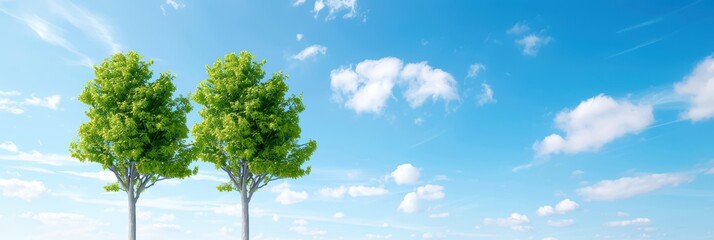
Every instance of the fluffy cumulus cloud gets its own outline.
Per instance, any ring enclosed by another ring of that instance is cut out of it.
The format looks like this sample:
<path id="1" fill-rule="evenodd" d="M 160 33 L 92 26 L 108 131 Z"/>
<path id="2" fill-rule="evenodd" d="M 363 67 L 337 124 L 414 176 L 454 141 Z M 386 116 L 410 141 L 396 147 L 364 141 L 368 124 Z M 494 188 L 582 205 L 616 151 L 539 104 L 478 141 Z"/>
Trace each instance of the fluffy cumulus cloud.
<path id="1" fill-rule="evenodd" d="M 326 187 L 319 190 L 318 193 L 320 196 L 328 198 L 342 198 L 345 194 L 347 192 L 347 188 L 344 186 L 339 186 L 341 187 L 332 188 Z"/>
<path id="2" fill-rule="evenodd" d="M 420 199 L 433 200 L 441 199 L 445 197 L 445 193 L 443 192 L 444 188 L 443 186 L 437 185 L 427 184 L 427 185 L 419 187 L 418 187 L 416 192 Z"/>
<path id="3" fill-rule="evenodd" d="M 418 182 L 420 175 L 420 170 L 411 164 L 407 163 L 406 164 L 402 164 L 397 167 L 390 175 L 394 182 L 398 184 L 414 184 Z"/>
<path id="4" fill-rule="evenodd" d="M 689 109 L 680 115 L 685 119 L 689 119 L 693 121 L 699 121 L 708 119 L 714 117 L 714 57 L 708 56 L 697 65 L 693 71 L 680 82 L 676 83 L 674 87 L 677 94 L 687 97 L 689 102 Z"/>
<path id="5" fill-rule="evenodd" d="M 435 101 L 441 99 L 448 102 L 449 101 L 458 99 L 459 97 L 456 91 L 456 82 L 450 74 L 440 69 L 435 69 L 428 65 L 426 61 L 421 63 L 407 64 L 402 71 L 401 76 L 402 80 L 406 81 L 407 87 L 404 96 L 412 108 L 420 107 L 426 100 L 430 98 Z"/>
<path id="6" fill-rule="evenodd" d="M 539 207 L 536 212 L 537 212 L 537 215 L 542 216 L 546 216 L 554 214 L 555 212 L 553 207 L 549 205 L 547 205 L 545 206 Z"/>
<path id="7" fill-rule="evenodd" d="M 328 20 L 334 19 L 336 14 L 343 12 L 347 12 L 343 16 L 343 18 L 354 18 L 357 14 L 357 4 L 356 0 L 316 0 L 313 9 L 314 14 L 315 12 L 315 18 L 317 18 L 323 9 L 327 8 L 328 13 L 325 19 Z"/>
<path id="8" fill-rule="evenodd" d="M 593 185 L 577 189 L 578 194 L 587 199 L 594 200 L 614 200 L 623 199 L 650 192 L 669 186 L 677 186 L 682 183 L 691 181 L 694 177 L 688 174 L 676 173 L 665 173 L 661 174 L 649 174 L 633 177 L 625 177 L 614 180 L 603 180 Z"/>
<path id="9" fill-rule="evenodd" d="M 414 213 L 420 210 L 420 204 L 421 200 L 425 200 L 429 201 L 441 199 L 445 197 L 444 186 L 428 184 L 417 188 L 416 192 L 410 192 L 405 195 L 397 210 L 401 211 L 405 213 Z"/>
<path id="10" fill-rule="evenodd" d="M 565 132 L 565 137 L 558 134 L 552 134 L 535 143 L 533 147 L 538 156 L 542 156 L 560 153 L 576 153 L 588 151 L 597 151 L 606 144 L 625 135 L 641 131 L 652 124 L 654 120 L 651 105 L 635 104 L 625 100 L 617 100 L 602 94 L 581 102 L 574 110 L 565 110 L 559 113 L 555 119 L 556 127 Z"/>
<path id="11" fill-rule="evenodd" d="M 573 219 L 566 219 L 562 220 L 549 220 L 548 219 L 547 224 L 554 227 L 566 227 L 571 225 L 575 223 L 575 220 Z"/>
<path id="12" fill-rule="evenodd" d="M 417 194 L 418 193 L 412 192 L 406 194 L 397 209 L 400 211 L 407 213 L 412 213 L 416 212 L 419 208 L 419 200 Z"/>
<path id="13" fill-rule="evenodd" d="M 518 40 L 516 40 L 516 44 L 520 45 L 522 47 L 522 51 L 523 55 L 531 56 L 535 56 L 539 53 L 540 48 L 546 45 L 551 41 L 552 41 L 552 37 L 548 36 L 539 36 L 535 34 L 530 34 Z"/>
<path id="14" fill-rule="evenodd" d="M 278 194 L 276 201 L 281 204 L 286 205 L 293 204 L 304 201 L 309 197 L 308 193 L 304 191 L 299 192 L 291 190 L 289 184 L 286 182 L 284 182 L 271 188 L 271 191 Z"/>
<path id="15" fill-rule="evenodd" d="M 307 47 L 298 53 L 292 56 L 293 59 L 303 61 L 310 58 L 314 57 L 318 55 L 325 55 L 327 51 L 327 47 L 315 44 Z M 301 39 L 300 35 L 298 38 Z"/>
<path id="16" fill-rule="evenodd" d="M 297 41 L 301 41 L 304 37 L 304 34 L 300 33 L 297 33 L 296 35 L 296 39 Z"/>
<path id="17" fill-rule="evenodd" d="M 529 218 L 525 215 L 513 212 L 509 217 L 492 219 L 493 218 L 485 218 L 484 221 L 485 224 L 490 224 L 505 227 L 511 228 L 512 230 L 519 231 L 524 231 L 531 230 L 533 226 L 530 226 L 530 222 Z"/>
<path id="18" fill-rule="evenodd" d="M 341 219 L 345 217 L 345 214 L 342 212 L 337 212 L 331 216 L 333 217 L 331 218 L 337 219 Z"/>
<path id="19" fill-rule="evenodd" d="M 353 110 L 358 113 L 370 113 L 379 114 L 385 109 L 388 98 L 392 96 L 392 91 L 396 80 L 402 67 L 402 61 L 396 58 L 384 58 L 377 60 L 366 60 L 357 64 L 355 68 L 343 68 L 332 70 L 330 75 L 331 81 L 331 87 L 333 92 L 333 96 L 337 101 L 344 102 L 344 106 Z"/>
<path id="20" fill-rule="evenodd" d="M 12 152 L 17 152 L 18 150 L 18 149 L 14 142 L 8 141 L 2 141 L 4 142 L 0 142 L 0 150 L 2 150 Z"/>
<path id="21" fill-rule="evenodd" d="M 436 69 L 430 66 L 426 62 L 414 63 L 404 65 L 400 59 L 388 57 L 377 60 L 366 60 L 357 64 L 354 70 L 352 67 L 335 69 L 331 71 L 331 86 L 333 93 L 333 98 L 358 113 L 366 113 L 381 114 L 385 108 L 388 99 L 393 96 L 394 86 L 400 86 L 404 88 L 403 96 L 412 108 L 420 107 L 427 99 L 442 100 L 448 103 L 459 98 L 457 91 L 456 81 L 450 74 L 440 69 Z"/>
<path id="22" fill-rule="evenodd" d="M 647 218 L 636 218 L 631 220 L 617 221 L 612 221 L 607 223 L 607 226 L 614 227 L 625 227 L 635 225 L 647 225 L 651 223 L 651 219 Z"/>
<path id="23" fill-rule="evenodd" d="M 25 181 L 14 178 L 9 179 L 0 179 L 0 189 L 4 197 L 12 197 L 19 198 L 24 200 L 29 201 L 38 196 L 48 191 L 43 182 L 39 181 Z"/>

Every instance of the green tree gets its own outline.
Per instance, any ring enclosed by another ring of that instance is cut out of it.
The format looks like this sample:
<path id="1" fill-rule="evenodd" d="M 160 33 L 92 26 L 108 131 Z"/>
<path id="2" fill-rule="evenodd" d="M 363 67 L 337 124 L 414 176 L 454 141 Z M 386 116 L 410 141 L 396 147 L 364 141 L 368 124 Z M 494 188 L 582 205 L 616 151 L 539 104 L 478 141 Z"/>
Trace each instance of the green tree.
<path id="1" fill-rule="evenodd" d="M 83 162 L 95 162 L 114 173 L 118 181 L 104 187 L 108 191 L 125 191 L 128 196 L 129 220 L 129 240 L 136 240 L 136 203 L 140 196 L 157 182 L 169 178 L 184 178 L 196 173 L 197 169 L 188 167 L 194 159 L 191 148 L 185 143 L 189 132 L 186 123 L 186 114 L 191 111 L 189 98 L 180 96 L 174 99 L 173 94 L 176 89 L 172 82 L 175 76 L 168 72 L 161 73 L 158 79 L 151 81 L 153 73 L 149 68 L 154 61 L 145 62 L 139 54 L 133 51 L 126 54 L 118 53 L 106 59 L 99 65 L 94 67 L 95 78 L 88 81 L 78 99 L 89 106 L 89 110 L 85 112 L 90 121 L 81 125 L 78 131 L 78 137 L 70 145 L 71 156 Z"/>
<path id="2" fill-rule="evenodd" d="M 298 114 L 304 110 L 301 97 L 293 95 L 286 97 L 289 88 L 285 83 L 287 76 L 280 72 L 273 74 L 271 78 L 263 81 L 265 73 L 262 67 L 266 61 L 256 62 L 253 55 L 244 51 L 238 55 L 231 53 L 207 67 L 208 78 L 200 82 L 192 100 L 204 106 L 199 113 L 203 121 L 194 125 L 193 130 L 198 157 L 207 162 L 214 163 L 217 169 L 221 169 L 228 174 L 230 181 L 217 187 L 221 191 L 236 191 L 240 192 L 242 211 L 242 240 L 249 240 L 249 215 L 248 206 L 255 192 L 272 181 L 284 178 L 298 178 L 310 173 L 310 167 L 302 168 L 303 163 L 309 160 L 317 145 L 313 139 L 303 144 L 298 143 L 301 132 Z"/>

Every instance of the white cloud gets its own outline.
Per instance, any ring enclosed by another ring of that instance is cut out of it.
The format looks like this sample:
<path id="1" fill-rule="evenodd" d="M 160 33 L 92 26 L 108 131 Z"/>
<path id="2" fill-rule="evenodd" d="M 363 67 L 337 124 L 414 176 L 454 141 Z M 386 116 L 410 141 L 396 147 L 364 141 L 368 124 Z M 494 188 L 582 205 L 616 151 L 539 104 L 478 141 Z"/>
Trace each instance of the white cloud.
<path id="1" fill-rule="evenodd" d="M 419 200 L 416 192 L 410 192 L 405 195 L 402 201 L 398 207 L 398 211 L 399 210 L 406 213 L 412 213 L 416 212 L 419 208 Z"/>
<path id="2" fill-rule="evenodd" d="M 478 63 L 473 63 L 475 64 L 471 64 L 468 71 L 467 77 L 472 78 L 473 78 L 477 77 L 480 72 L 486 70 L 486 66 L 482 64 Z"/>
<path id="3" fill-rule="evenodd" d="M 52 9 L 58 14 L 62 16 L 65 20 L 77 28 L 83 31 L 85 34 L 93 37 L 110 47 L 112 53 L 120 52 L 122 47 L 114 38 L 109 25 L 105 24 L 101 18 L 86 10 L 70 2 L 59 4 L 52 0 L 51 5 Z"/>
<path id="4" fill-rule="evenodd" d="M 220 230 L 218 231 L 221 235 L 226 236 L 231 236 L 234 230 L 231 228 L 224 226 L 218 229 Z"/>
<path id="5" fill-rule="evenodd" d="M 714 174 L 714 168 L 712 168 L 708 170 L 705 174 Z"/>
<path id="6" fill-rule="evenodd" d="M 304 35 L 300 33 L 297 33 L 296 35 L 296 39 L 297 41 L 301 41 L 304 37 Z"/>
<path id="7" fill-rule="evenodd" d="M 169 222 L 174 221 L 176 220 L 176 216 L 172 214 L 164 214 L 154 219 L 154 221 L 163 222 Z"/>
<path id="8" fill-rule="evenodd" d="M 325 55 L 327 51 L 327 47 L 315 44 L 307 47 L 300 52 L 292 56 L 292 58 L 298 60 L 303 61 L 307 59 L 315 56 L 319 54 L 324 55 Z"/>
<path id="9" fill-rule="evenodd" d="M 558 240 L 556 238 L 550 237 L 546 237 L 546 238 L 541 239 L 543 240 Z"/>
<path id="10" fill-rule="evenodd" d="M 23 114 L 25 111 L 19 107 L 21 104 L 15 101 L 9 100 L 11 99 L 0 98 L 0 111 L 5 111 L 10 113 L 20 115 L 18 114 Z"/>
<path id="11" fill-rule="evenodd" d="M 619 211 L 615 214 L 619 217 L 628 217 L 629 215 L 628 213 L 620 211 Z"/>
<path id="12" fill-rule="evenodd" d="M 388 193 L 389 192 L 385 189 L 380 187 L 368 187 L 361 185 L 357 186 L 353 186 L 349 187 L 348 192 L 350 196 L 355 197 L 363 197 L 378 196 L 383 195 Z"/>
<path id="13" fill-rule="evenodd" d="M 425 120 L 421 117 L 417 117 L 414 121 L 414 124 L 418 126 L 422 125 L 423 124 Z"/>
<path id="14" fill-rule="evenodd" d="M 434 234 L 429 232 L 425 232 L 427 233 L 423 233 L 422 236 L 423 239 L 430 239 L 434 237 Z"/>
<path id="15" fill-rule="evenodd" d="M 548 219 L 547 224 L 554 227 L 565 227 L 574 224 L 575 220 L 573 219 L 565 219 L 563 220 L 549 220 Z"/>
<path id="16" fill-rule="evenodd" d="M 13 143 L 15 142 L 7 141 L 2 141 L 4 142 L 0 142 L 0 150 L 2 150 L 12 152 L 16 152 L 18 151 L 17 146 Z"/>
<path id="17" fill-rule="evenodd" d="M 443 213 L 438 213 L 430 214 L 429 217 L 432 218 L 446 218 L 450 216 L 450 213 L 448 212 L 441 212 Z"/>
<path id="18" fill-rule="evenodd" d="M 418 187 L 416 192 L 420 199 L 433 200 L 440 199 L 444 198 L 445 195 L 443 191 L 444 187 L 439 185 L 437 185 L 427 184 L 427 185 L 420 187 Z"/>
<path id="19" fill-rule="evenodd" d="M 592 200 L 614 200 L 628 198 L 638 195 L 654 191 L 667 186 L 677 186 L 682 183 L 691 181 L 694 177 L 688 174 L 674 173 L 666 173 L 662 174 L 648 174 L 635 177 L 625 177 L 614 180 L 603 180 L 591 186 L 580 188 L 576 192 L 585 198 Z"/>
<path id="20" fill-rule="evenodd" d="M 242 212 L 242 209 L 240 204 L 233 204 L 231 205 L 226 205 L 215 208 L 213 211 L 218 214 L 222 214 L 232 216 L 241 216 Z"/>
<path id="21" fill-rule="evenodd" d="M 356 16 L 357 9 L 356 0 L 316 0 L 314 6 L 313 11 L 316 19 L 320 13 L 326 6 L 329 11 L 328 15 L 324 18 L 327 20 L 335 19 L 335 14 L 339 12 L 346 11 L 345 15 L 343 15 L 343 18 L 352 18 Z"/>
<path id="22" fill-rule="evenodd" d="M 293 2 L 293 6 L 298 6 L 302 5 L 307 1 L 305 0 L 294 0 Z"/>
<path id="23" fill-rule="evenodd" d="M 97 224 L 96 220 L 91 219 L 83 215 L 79 214 L 70 213 L 50 212 L 44 212 L 38 213 L 26 212 L 20 215 L 21 217 L 36 220 L 43 224 L 48 225 L 66 225 L 72 223 L 80 223 L 84 224 L 91 223 Z"/>
<path id="24" fill-rule="evenodd" d="M 280 216 L 277 214 L 273 214 L 272 217 L 273 221 L 277 222 L 278 221 L 280 220 Z"/>
<path id="25" fill-rule="evenodd" d="M 53 95 L 53 96 L 41 98 L 35 97 L 28 98 L 24 99 L 25 103 L 29 104 L 30 105 L 38 106 L 48 108 L 54 110 L 58 110 L 59 104 L 61 99 L 60 95 Z"/>
<path id="26" fill-rule="evenodd" d="M 492 224 L 503 227 L 508 227 L 516 231 L 526 231 L 532 229 L 532 226 L 529 225 L 530 221 L 526 215 L 519 214 L 514 212 L 509 217 L 505 218 L 498 218 L 494 219 L 490 218 L 485 218 L 484 221 L 485 224 Z"/>
<path id="27" fill-rule="evenodd" d="M 533 147 L 539 156 L 561 153 L 576 153 L 588 151 L 597 151 L 607 143 L 631 133 L 636 133 L 644 129 L 653 123 L 654 119 L 651 105 L 637 105 L 625 100 L 617 101 L 610 97 L 601 94 L 582 102 L 574 110 L 562 110 L 555 119 L 556 127 L 565 132 L 565 137 L 557 134 L 552 134 L 535 143 Z"/>
<path id="28" fill-rule="evenodd" d="M 445 197 L 443 190 L 443 186 L 428 184 L 417 188 L 416 192 L 410 192 L 405 195 L 397 210 L 401 211 L 405 213 L 412 213 L 417 212 L 420 208 L 420 200 L 434 200 L 441 199 Z"/>
<path id="29" fill-rule="evenodd" d="M 484 105 L 489 103 L 493 103 L 496 101 L 494 97 L 494 92 L 491 87 L 491 86 L 485 83 L 482 83 L 482 89 L 481 93 L 477 97 L 479 105 Z"/>
<path id="30" fill-rule="evenodd" d="M 714 117 L 714 56 L 708 56 L 698 64 L 692 72 L 684 78 L 681 82 L 675 83 L 674 88 L 677 94 L 687 97 L 689 101 L 689 109 L 685 112 L 681 114 L 682 118 L 691 120 L 694 122 L 708 119 Z"/>
<path id="31" fill-rule="evenodd" d="M 404 94 L 405 98 L 413 109 L 420 106 L 429 98 L 435 101 L 439 99 L 443 100 L 447 102 L 459 99 L 459 96 L 457 92 L 456 82 L 450 74 L 440 69 L 435 69 L 428 65 L 427 62 L 422 62 L 418 63 L 408 64 L 403 68 L 401 75 L 402 80 L 406 82 L 407 88 Z"/>
<path id="32" fill-rule="evenodd" d="M 636 218 L 636 219 L 620 221 L 612 221 L 607 223 L 607 226 L 614 227 L 624 227 L 634 225 L 646 225 L 651 223 L 651 220 L 648 218 Z"/>
<path id="33" fill-rule="evenodd" d="M 391 239 L 393 235 L 391 234 L 379 235 L 381 234 L 365 234 L 365 238 L 370 239 Z"/>
<path id="34" fill-rule="evenodd" d="M 337 212 L 331 216 L 333 217 L 331 218 L 337 219 L 341 219 L 345 217 L 345 214 L 341 212 Z"/>
<path id="35" fill-rule="evenodd" d="M 535 56 L 538 54 L 539 49 L 543 46 L 547 45 L 552 39 L 551 37 L 547 36 L 542 37 L 534 34 L 526 35 L 522 39 L 516 40 L 516 44 L 523 46 L 522 55 Z"/>
<path id="36" fill-rule="evenodd" d="M 395 183 L 400 184 L 414 184 L 418 182 L 420 175 L 420 170 L 411 164 L 407 163 L 406 164 L 402 164 L 397 167 L 390 175 L 392 179 L 394 179 Z"/>
<path id="37" fill-rule="evenodd" d="M 59 171 L 62 173 L 77 176 L 95 179 L 106 182 L 113 182 L 117 181 L 116 177 L 113 173 L 109 171 L 89 172 L 85 172 L 65 171 Z"/>
<path id="38" fill-rule="evenodd" d="M 556 205 L 555 210 L 555 212 L 562 214 L 572 211 L 577 210 L 575 209 L 579 208 L 579 204 L 569 199 L 564 199 Z"/>
<path id="39" fill-rule="evenodd" d="M 406 88 L 403 95 L 412 108 L 420 107 L 428 99 L 449 101 L 459 99 L 456 87 L 456 82 L 450 74 L 440 69 L 434 69 L 425 62 L 409 64 L 402 68 L 403 64 L 401 60 L 391 57 L 375 60 L 366 60 L 358 63 L 353 71 L 352 67 L 331 70 L 331 86 L 333 93 L 333 98 L 348 108 L 355 110 L 358 114 L 365 113 L 381 114 L 386 106 L 386 102 L 393 94 L 393 88 L 398 85 Z"/>
<path id="40" fill-rule="evenodd" d="M 0 188 L 2 191 L 3 196 L 10 197 L 14 197 L 29 201 L 43 193 L 48 191 L 42 181 L 25 181 L 14 178 L 9 179 L 0 179 Z"/>
<path id="41" fill-rule="evenodd" d="M 319 229 L 311 229 L 306 226 L 309 223 L 304 219 L 298 219 L 294 221 L 294 224 L 296 224 L 288 229 L 302 235 L 313 236 L 319 236 L 326 235 L 327 231 Z"/>
<path id="42" fill-rule="evenodd" d="M 205 180 L 219 182 L 223 183 L 224 182 L 228 182 L 229 180 L 230 179 L 219 177 L 217 177 L 216 174 L 204 172 L 199 171 L 196 175 L 193 175 L 189 177 L 189 179 L 196 180 Z"/>
<path id="43" fill-rule="evenodd" d="M 273 192 L 278 193 L 278 196 L 276 197 L 276 201 L 281 204 L 286 205 L 297 203 L 304 201 L 309 197 L 308 193 L 304 191 L 299 192 L 291 190 L 289 185 L 286 181 L 270 189 Z"/>
<path id="44" fill-rule="evenodd" d="M 319 193 L 320 196 L 330 198 L 342 198 L 345 194 L 347 192 L 347 188 L 345 186 L 341 186 L 336 188 L 331 188 L 327 187 L 320 189 L 318 193 Z"/>
<path id="45" fill-rule="evenodd" d="M 395 84 L 395 80 L 399 75 L 400 70 L 402 66 L 402 61 L 396 58 L 389 57 L 378 60 L 366 60 L 358 64 L 353 71 L 352 67 L 332 70 L 330 75 L 331 79 L 331 86 L 333 93 L 333 98 L 340 102 L 344 101 L 344 105 L 348 108 L 352 109 L 358 113 L 369 113 L 380 114 L 386 106 L 386 102 L 392 94 L 392 89 Z"/>
<path id="46" fill-rule="evenodd" d="M 177 10 L 183 8 L 187 7 L 186 6 L 185 4 L 178 2 L 175 0 L 166 0 L 166 4 L 172 7 Z"/>
<path id="47" fill-rule="evenodd" d="M 0 91 L 0 96 L 18 96 L 22 94 L 18 91 L 14 90 L 12 91 Z"/>
<path id="48" fill-rule="evenodd" d="M 515 23 L 511 28 L 506 31 L 507 34 L 515 35 L 519 35 L 527 32 L 531 29 L 530 28 L 527 24 L 523 23 Z"/>
<path id="49" fill-rule="evenodd" d="M 571 174 L 571 176 L 576 177 L 582 176 L 585 172 L 581 170 L 574 170 Z"/>
<path id="50" fill-rule="evenodd" d="M 552 206 L 548 205 L 540 207 L 539 207 L 537 211 L 537 215 L 542 216 L 546 216 L 554 214 L 555 212 Z"/>

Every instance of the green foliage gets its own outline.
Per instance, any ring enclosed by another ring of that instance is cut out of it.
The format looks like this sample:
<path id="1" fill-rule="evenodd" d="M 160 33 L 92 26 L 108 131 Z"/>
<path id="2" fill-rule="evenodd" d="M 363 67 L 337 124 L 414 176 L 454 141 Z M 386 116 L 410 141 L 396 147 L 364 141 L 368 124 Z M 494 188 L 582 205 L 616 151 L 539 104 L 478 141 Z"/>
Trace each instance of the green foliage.
<path id="1" fill-rule="evenodd" d="M 262 68 L 266 61 L 254 62 L 254 56 L 244 51 L 238 55 L 231 53 L 207 67 L 208 78 L 200 82 L 197 90 L 193 96 L 194 101 L 204 106 L 199 113 L 203 121 L 194 125 L 193 130 L 198 157 L 238 176 L 242 174 L 250 175 L 244 184 L 250 184 L 249 181 L 261 181 L 265 184 L 273 178 L 297 178 L 310 173 L 310 167 L 302 168 L 303 163 L 309 160 L 317 145 L 313 139 L 304 144 L 297 143 L 300 137 L 299 115 L 304 109 L 301 96 L 287 95 L 288 87 L 285 82 L 287 76 L 281 72 L 274 73 L 270 78 L 264 81 L 265 72 Z M 218 189 L 223 191 L 240 190 L 222 184 Z M 246 164 L 250 172 L 241 172 L 241 164 Z M 250 178 L 257 175 L 262 175 L 268 177 Z"/>
<path id="2" fill-rule="evenodd" d="M 153 74 L 150 68 L 154 61 L 143 61 L 139 54 L 133 51 L 126 54 L 118 53 L 106 59 L 99 65 L 94 67 L 95 78 L 87 82 L 78 99 L 90 107 L 85 113 L 90 120 L 79 127 L 78 136 L 70 145 L 71 156 L 80 160 L 99 163 L 105 169 L 109 169 L 118 174 L 122 189 L 117 183 L 104 187 L 109 191 L 126 190 L 128 183 L 132 182 L 139 192 L 159 180 L 167 178 L 182 178 L 196 173 L 197 169 L 188 168 L 194 157 L 194 153 L 185 142 L 189 132 L 186 123 L 186 115 L 192 108 L 188 98 L 181 96 L 174 98 L 173 94 L 176 89 L 172 82 L 175 76 L 168 72 L 161 73 L 157 79 L 151 80 Z M 141 188 L 136 184 L 143 184 Z"/>

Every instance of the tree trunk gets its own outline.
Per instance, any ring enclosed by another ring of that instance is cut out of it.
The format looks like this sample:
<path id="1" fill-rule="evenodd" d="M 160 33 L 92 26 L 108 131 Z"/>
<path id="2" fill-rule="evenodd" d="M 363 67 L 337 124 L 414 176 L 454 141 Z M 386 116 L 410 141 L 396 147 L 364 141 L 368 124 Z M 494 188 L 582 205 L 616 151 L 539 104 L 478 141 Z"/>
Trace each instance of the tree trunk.
<path id="1" fill-rule="evenodd" d="M 129 240 L 136 240 L 136 203 L 134 195 L 133 187 L 129 187 L 127 190 L 128 195 L 129 213 Z"/>
<path id="2" fill-rule="evenodd" d="M 248 194 L 246 190 L 246 184 L 243 184 L 241 194 L 242 217 L 242 240 L 249 240 L 249 209 L 248 207 L 249 203 Z"/>

